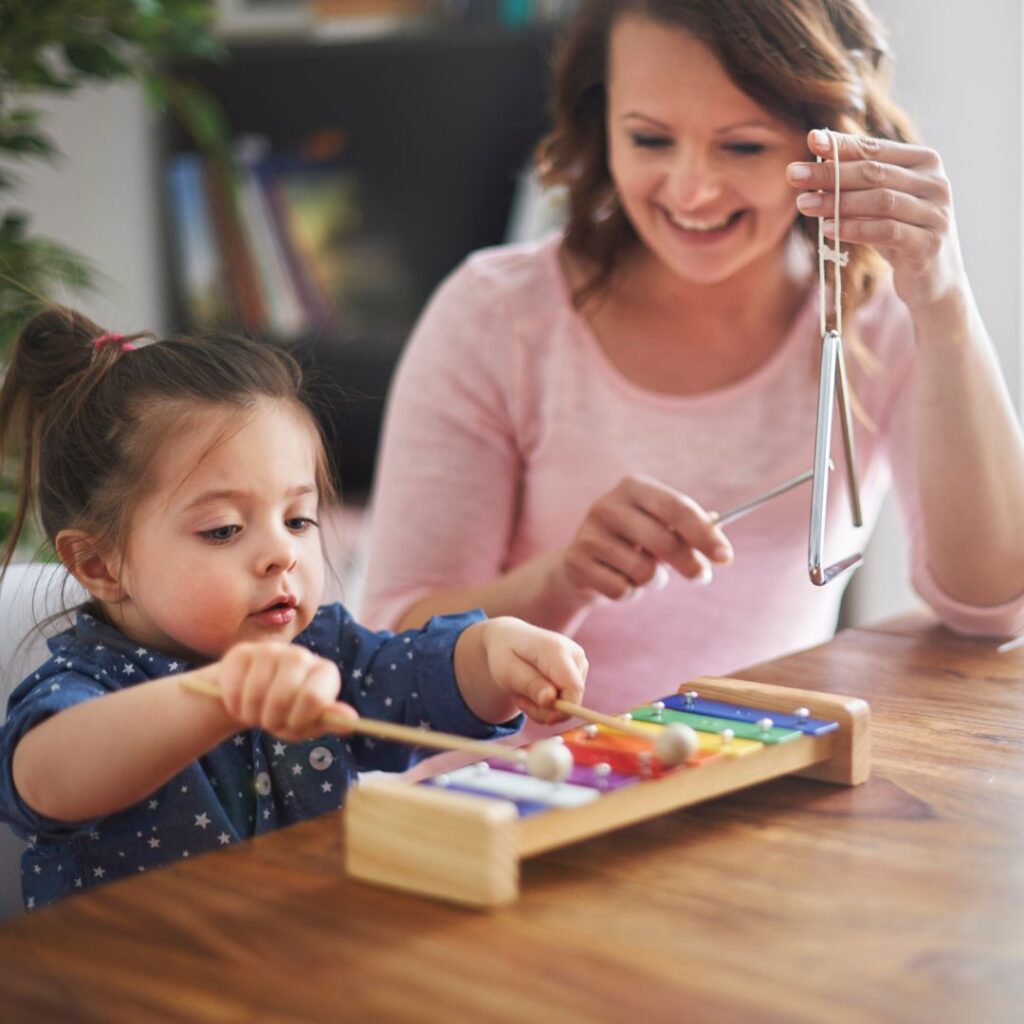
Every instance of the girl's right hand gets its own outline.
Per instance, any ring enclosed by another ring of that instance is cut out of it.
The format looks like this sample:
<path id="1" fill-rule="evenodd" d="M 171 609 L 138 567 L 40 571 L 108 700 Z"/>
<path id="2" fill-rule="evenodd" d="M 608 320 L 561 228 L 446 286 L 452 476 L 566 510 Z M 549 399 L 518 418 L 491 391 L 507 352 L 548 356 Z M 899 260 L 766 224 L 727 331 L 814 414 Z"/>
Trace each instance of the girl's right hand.
<path id="1" fill-rule="evenodd" d="M 637 475 L 623 478 L 617 486 L 594 503 L 564 555 L 563 563 L 568 580 L 579 590 L 589 590 L 615 600 L 626 598 L 636 589 L 652 582 L 660 564 L 668 565 L 687 578 L 707 581 L 710 571 L 709 561 L 727 565 L 733 558 L 732 546 L 708 513 L 689 497 L 649 477 Z"/>
<path id="2" fill-rule="evenodd" d="M 340 672 L 335 664 L 296 645 L 265 642 L 240 644 L 234 647 L 213 667 L 222 693 L 222 702 L 229 715 L 244 726 L 261 728 L 284 740 L 295 741 L 322 734 L 325 728 L 319 718 L 327 710 L 355 719 L 359 717 L 355 709 L 337 700 L 341 687 Z"/>

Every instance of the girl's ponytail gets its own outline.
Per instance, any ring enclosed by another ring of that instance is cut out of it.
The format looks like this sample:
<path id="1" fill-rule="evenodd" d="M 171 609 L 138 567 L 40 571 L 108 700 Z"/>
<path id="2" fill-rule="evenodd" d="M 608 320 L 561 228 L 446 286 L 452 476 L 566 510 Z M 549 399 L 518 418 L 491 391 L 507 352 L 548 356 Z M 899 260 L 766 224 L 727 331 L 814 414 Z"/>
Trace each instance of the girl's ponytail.
<path id="1" fill-rule="evenodd" d="M 120 345 L 96 345 L 97 340 L 113 338 L 90 319 L 72 310 L 55 307 L 40 312 L 27 322 L 14 344 L 0 392 L 0 467 L 7 469 L 16 464 L 17 501 L 11 529 L 0 550 L 0 580 L 6 571 L 38 497 L 40 440 L 54 418 L 71 418 L 119 354 Z"/>

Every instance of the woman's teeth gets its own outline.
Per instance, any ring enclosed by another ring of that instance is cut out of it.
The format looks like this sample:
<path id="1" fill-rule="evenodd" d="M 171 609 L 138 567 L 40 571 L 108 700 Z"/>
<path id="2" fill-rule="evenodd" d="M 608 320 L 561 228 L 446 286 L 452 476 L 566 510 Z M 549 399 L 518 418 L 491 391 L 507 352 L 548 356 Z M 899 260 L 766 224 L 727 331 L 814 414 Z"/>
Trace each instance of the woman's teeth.
<path id="1" fill-rule="evenodd" d="M 669 213 L 669 218 L 675 225 L 684 230 L 698 232 L 711 232 L 725 228 L 733 218 L 732 214 L 715 221 L 700 220 L 681 217 L 675 214 Z"/>

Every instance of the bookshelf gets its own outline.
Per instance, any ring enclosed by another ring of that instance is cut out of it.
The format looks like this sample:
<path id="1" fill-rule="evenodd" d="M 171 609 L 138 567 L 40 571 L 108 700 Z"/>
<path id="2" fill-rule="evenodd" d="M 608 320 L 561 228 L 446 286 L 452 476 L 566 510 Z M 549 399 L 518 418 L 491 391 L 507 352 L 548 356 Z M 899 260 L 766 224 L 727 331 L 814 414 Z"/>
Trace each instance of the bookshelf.
<path id="1" fill-rule="evenodd" d="M 186 69 L 223 105 L 234 139 L 259 138 L 274 154 L 291 152 L 316 133 L 332 130 L 344 133 L 344 165 L 359 182 L 360 215 L 368 230 L 387 241 L 402 260 L 404 302 L 352 320 L 340 309 L 339 322 L 320 326 L 287 340 L 319 382 L 314 389 L 347 497 L 364 495 L 371 483 L 386 389 L 399 354 L 418 313 L 438 282 L 472 250 L 503 241 L 518 175 L 546 124 L 548 62 L 554 31 L 551 26 L 436 25 L 414 33 L 396 33 L 355 40 L 261 42 L 233 45 L 225 63 Z M 173 214 L 165 200 L 162 210 L 172 328 L 194 327 L 177 260 Z M 162 137 L 162 161 L 165 171 L 193 147 L 178 126 L 168 123 Z"/>

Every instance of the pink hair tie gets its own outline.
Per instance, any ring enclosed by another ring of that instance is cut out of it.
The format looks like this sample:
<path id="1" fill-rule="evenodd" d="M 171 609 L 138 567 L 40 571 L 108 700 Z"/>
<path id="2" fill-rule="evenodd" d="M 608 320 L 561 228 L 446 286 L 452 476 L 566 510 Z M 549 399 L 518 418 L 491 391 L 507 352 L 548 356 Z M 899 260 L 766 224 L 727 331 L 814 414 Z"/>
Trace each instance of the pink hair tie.
<path id="1" fill-rule="evenodd" d="M 93 349 L 98 349 L 103 345 L 109 343 L 120 343 L 120 349 L 125 352 L 134 350 L 134 346 L 131 343 L 124 340 L 125 336 L 119 333 L 109 332 L 111 333 L 105 333 L 95 338 L 92 343 Z"/>

